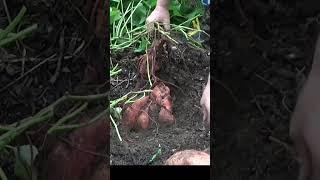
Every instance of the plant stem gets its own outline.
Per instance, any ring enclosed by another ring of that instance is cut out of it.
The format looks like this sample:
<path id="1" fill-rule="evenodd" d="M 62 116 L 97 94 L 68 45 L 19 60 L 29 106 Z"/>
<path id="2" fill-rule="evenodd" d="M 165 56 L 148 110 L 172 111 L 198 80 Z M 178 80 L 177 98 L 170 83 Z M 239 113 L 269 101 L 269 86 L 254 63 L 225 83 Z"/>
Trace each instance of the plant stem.
<path id="1" fill-rule="evenodd" d="M 22 39 L 24 37 L 28 34 L 32 32 L 36 29 L 37 29 L 37 24 L 36 24 L 34 25 L 33 25 L 17 33 L 13 34 L 10 36 L 6 38 L 1 40 L 1 36 L 0 39 L 0 47 L 2 47 L 7 44 L 12 42 L 18 39 Z"/>
<path id="2" fill-rule="evenodd" d="M 45 113 L 47 114 L 40 117 L 38 117 L 31 119 L 23 124 L 5 133 L 0 136 L 0 151 L 8 144 L 19 135 L 24 131 L 34 125 L 44 121 L 48 121 L 53 115 L 53 112 L 51 111 L 47 113 Z"/>
<path id="3" fill-rule="evenodd" d="M 87 108 L 88 103 L 87 102 L 85 103 L 80 107 L 73 112 L 63 117 L 59 120 L 58 119 L 57 123 L 48 130 L 48 134 L 51 134 L 57 127 L 63 123 L 64 123 L 76 116 L 83 111 L 83 110 Z"/>
<path id="4" fill-rule="evenodd" d="M 72 130 L 78 128 L 84 127 L 90 125 L 99 120 L 105 116 L 106 117 L 109 112 L 109 108 L 108 108 L 102 112 L 98 115 L 89 121 L 87 122 L 73 125 L 69 125 L 59 126 L 54 129 L 51 133 L 56 133 L 60 131 L 65 131 Z"/>
<path id="5" fill-rule="evenodd" d="M 150 71 L 149 58 L 147 50 L 146 51 L 147 65 L 147 70 L 148 80 L 150 87 L 152 87 L 152 83 L 150 75 Z M 154 68 L 153 66 L 152 68 Z"/>
<path id="6" fill-rule="evenodd" d="M 20 22 L 26 11 L 26 7 L 24 5 L 18 14 L 12 22 L 1 32 L 0 37 L 1 42 L 2 40 L 2 39 L 6 37 L 9 32 L 12 32 L 19 22 Z"/>
<path id="7" fill-rule="evenodd" d="M 116 132 L 121 143 L 122 141 L 122 139 L 119 132 L 117 125 L 111 115 L 110 116 L 111 122 L 112 122 L 114 127 L 115 127 Z"/>

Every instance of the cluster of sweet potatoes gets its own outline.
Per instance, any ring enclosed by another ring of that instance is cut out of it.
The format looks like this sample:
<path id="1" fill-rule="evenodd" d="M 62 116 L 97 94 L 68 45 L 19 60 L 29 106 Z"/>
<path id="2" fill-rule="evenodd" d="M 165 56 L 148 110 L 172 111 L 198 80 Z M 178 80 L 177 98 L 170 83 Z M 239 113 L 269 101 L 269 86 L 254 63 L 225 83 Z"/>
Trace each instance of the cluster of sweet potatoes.
<path id="1" fill-rule="evenodd" d="M 131 129 L 138 130 L 145 130 L 149 128 L 151 123 L 149 122 L 154 118 L 149 115 L 152 114 L 158 114 L 158 119 L 161 124 L 165 125 L 169 125 L 175 123 L 175 119 L 172 113 L 172 99 L 170 95 L 170 90 L 165 84 L 161 82 L 156 85 L 149 96 L 145 96 L 142 98 L 136 101 L 125 110 L 123 117 L 123 121 L 124 125 Z"/>
<path id="2" fill-rule="evenodd" d="M 138 100 L 128 107 L 125 110 L 123 117 L 123 124 L 130 129 L 139 130 L 143 129 L 144 130 L 149 128 L 153 117 L 149 114 L 158 114 L 158 119 L 161 124 L 166 125 L 175 123 L 175 118 L 173 115 L 173 104 L 171 96 L 169 87 L 167 86 L 157 78 L 155 74 L 160 68 L 161 64 L 157 58 L 157 52 L 164 48 L 165 43 L 165 39 L 161 39 L 154 42 L 152 48 L 149 49 L 147 53 L 141 56 L 139 60 L 139 73 L 142 78 L 147 78 L 149 72 L 149 76 L 155 81 L 151 94 L 142 98 Z"/>

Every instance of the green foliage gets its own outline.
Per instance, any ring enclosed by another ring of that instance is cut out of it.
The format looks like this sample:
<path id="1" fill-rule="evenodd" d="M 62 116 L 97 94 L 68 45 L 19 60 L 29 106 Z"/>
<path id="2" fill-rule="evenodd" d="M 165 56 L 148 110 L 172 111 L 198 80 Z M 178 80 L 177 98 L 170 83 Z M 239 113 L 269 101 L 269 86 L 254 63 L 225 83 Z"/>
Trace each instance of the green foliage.
<path id="1" fill-rule="evenodd" d="M 193 18 L 194 17 L 199 15 L 202 16 L 204 15 L 204 9 L 201 3 L 200 4 L 200 0 L 195 0 L 197 1 L 192 3 L 191 4 L 192 0 L 172 0 L 171 3 L 171 5 L 169 10 L 171 17 L 171 23 L 174 24 L 180 24 L 185 22 Z M 190 20 L 189 22 L 184 24 L 186 26 L 190 27 L 191 23 Z"/>
<path id="2" fill-rule="evenodd" d="M 146 19 L 154 9 L 156 5 L 156 0 L 135 0 L 131 1 L 123 0 L 111 0 L 110 5 L 110 27 L 112 28 L 110 32 L 111 40 L 111 51 L 114 52 L 122 51 L 127 48 L 132 47 L 134 48 L 135 52 L 141 52 L 145 51 L 150 44 L 151 44 L 146 31 L 145 27 Z M 204 9 L 200 1 L 184 0 L 172 0 L 169 10 L 171 17 L 171 24 L 179 25 L 183 23 L 183 26 L 190 27 L 192 22 L 189 20 L 197 16 L 203 16 L 204 12 Z"/>

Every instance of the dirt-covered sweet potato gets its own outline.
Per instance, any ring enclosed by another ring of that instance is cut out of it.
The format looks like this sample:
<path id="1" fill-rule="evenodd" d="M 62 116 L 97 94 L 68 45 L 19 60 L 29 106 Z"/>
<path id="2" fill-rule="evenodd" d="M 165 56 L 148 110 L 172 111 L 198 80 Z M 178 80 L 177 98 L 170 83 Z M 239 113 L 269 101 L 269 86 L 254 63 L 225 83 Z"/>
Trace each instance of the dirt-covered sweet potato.
<path id="1" fill-rule="evenodd" d="M 172 112 L 163 107 L 161 107 L 161 109 L 159 113 L 159 122 L 160 120 L 161 124 L 170 125 L 174 123 L 175 123 L 175 118 L 172 113 Z"/>
<path id="2" fill-rule="evenodd" d="M 140 129 L 145 130 L 149 128 L 150 122 L 150 118 L 148 113 L 149 111 L 149 106 L 147 106 L 144 110 L 143 109 L 137 119 L 137 129 Z"/>
<path id="3" fill-rule="evenodd" d="M 123 115 L 123 124 L 128 127 L 131 128 L 135 127 L 137 122 L 137 119 L 141 112 L 141 109 L 145 107 L 148 102 L 149 98 L 149 96 L 146 96 L 136 101 L 130 106 L 126 109 Z"/>
<path id="4" fill-rule="evenodd" d="M 210 155 L 207 153 L 202 151 L 192 150 L 183 150 L 185 151 L 181 151 L 177 152 L 170 157 L 170 158 L 166 160 L 165 165 L 210 165 Z"/>

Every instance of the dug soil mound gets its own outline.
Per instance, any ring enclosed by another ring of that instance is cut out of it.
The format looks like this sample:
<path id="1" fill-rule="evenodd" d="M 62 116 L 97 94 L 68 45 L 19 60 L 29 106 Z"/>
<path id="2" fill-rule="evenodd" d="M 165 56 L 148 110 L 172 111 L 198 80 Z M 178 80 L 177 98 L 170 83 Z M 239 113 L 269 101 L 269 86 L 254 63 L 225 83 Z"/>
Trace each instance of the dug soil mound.
<path id="1" fill-rule="evenodd" d="M 204 150 L 210 147 L 210 133 L 204 129 L 201 110 L 200 109 L 200 98 L 209 73 L 209 68 L 210 56 L 209 52 L 192 48 L 186 44 L 181 44 L 173 48 L 170 46 L 169 51 L 165 52 L 161 55 L 161 66 L 157 75 L 165 85 L 169 86 L 173 104 L 173 114 L 176 120 L 175 124 L 168 126 L 160 126 L 156 118 L 152 120 L 150 128 L 145 131 L 127 131 L 120 122 L 120 133 L 124 141 L 120 142 L 114 128 L 112 128 L 111 133 L 110 159 L 112 165 L 146 165 L 155 153 L 156 154 L 160 148 L 162 153 L 151 163 L 154 165 L 163 165 L 166 159 L 168 159 L 174 152 L 189 149 Z M 121 66 L 122 72 L 116 79 L 111 79 L 111 99 L 118 98 L 130 92 L 139 90 L 139 82 L 141 82 L 138 70 L 138 62 L 139 56 L 132 54 L 123 54 L 112 57 L 112 62 L 117 63 Z"/>

